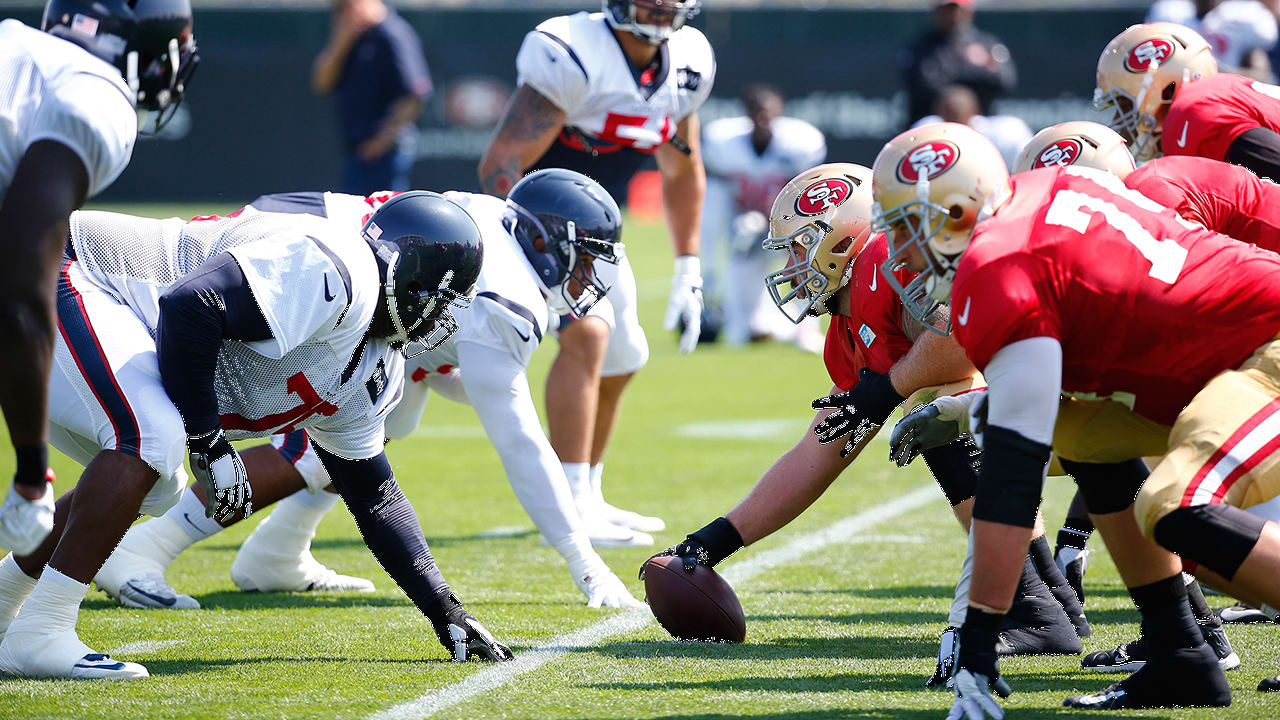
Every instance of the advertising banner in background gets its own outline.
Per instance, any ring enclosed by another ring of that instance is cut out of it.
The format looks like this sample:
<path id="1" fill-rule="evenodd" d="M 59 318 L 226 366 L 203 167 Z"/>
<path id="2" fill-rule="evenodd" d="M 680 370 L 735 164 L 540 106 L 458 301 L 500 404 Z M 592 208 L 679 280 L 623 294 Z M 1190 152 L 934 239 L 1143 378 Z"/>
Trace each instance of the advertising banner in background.
<path id="1" fill-rule="evenodd" d="M 248 200 L 262 193 L 337 187 L 340 155 L 333 99 L 311 94 L 310 63 L 329 37 L 329 13 L 311 9 L 197 9 L 195 28 L 202 61 L 179 115 L 159 138 L 140 140 L 129 168 L 100 198 L 107 201 Z M 787 113 L 812 122 L 826 134 L 830 159 L 870 164 L 883 142 L 906 126 L 906 102 L 898 51 L 928 23 L 928 11 L 752 9 L 717 9 L 712 2 L 694 24 L 707 34 L 719 62 L 714 92 L 700 114 L 704 120 L 741 113 L 738 93 L 751 82 L 768 82 L 780 88 L 788 98 Z M 415 188 L 475 190 L 476 165 L 515 80 L 514 57 L 525 33 L 556 10 L 403 9 L 399 12 L 420 34 L 436 90 L 419 123 L 418 159 L 411 173 Z M 1018 89 L 997 104 L 996 111 L 1022 117 L 1034 130 L 1066 119 L 1094 119 L 1091 104 L 1095 62 L 1105 43 L 1123 28 L 1142 19 L 1141 8 L 978 12 L 977 25 L 1005 41 L 1018 68 Z M 12 13 L 29 24 L 39 24 L 38 9 Z"/>

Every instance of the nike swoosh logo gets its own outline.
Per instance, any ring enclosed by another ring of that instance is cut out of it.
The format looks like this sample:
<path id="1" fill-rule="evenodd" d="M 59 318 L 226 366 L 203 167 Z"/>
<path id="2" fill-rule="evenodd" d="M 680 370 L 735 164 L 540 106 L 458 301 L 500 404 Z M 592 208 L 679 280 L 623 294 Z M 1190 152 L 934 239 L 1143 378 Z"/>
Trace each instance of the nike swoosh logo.
<path id="1" fill-rule="evenodd" d="M 1189 121 L 1184 122 L 1184 126 L 1181 135 L 1176 144 L 1181 148 L 1185 148 L 1186 137 L 1189 125 Z"/>
<path id="2" fill-rule="evenodd" d="M 877 288 L 878 278 L 878 268 L 873 274 L 872 280 L 870 286 L 870 291 L 875 292 Z"/>
<path id="3" fill-rule="evenodd" d="M 183 513 L 183 516 L 190 526 L 199 531 L 204 532 L 190 519 L 189 514 Z"/>
<path id="4" fill-rule="evenodd" d="M 966 298 L 966 302 L 963 312 L 956 318 L 960 325 L 966 325 L 968 319 L 971 301 L 971 297 Z"/>
<path id="5" fill-rule="evenodd" d="M 324 292 L 325 298 L 327 302 L 331 302 L 335 297 L 330 291 L 328 287 L 327 278 L 327 272 L 324 277 Z"/>
<path id="6" fill-rule="evenodd" d="M 516 334 L 523 340 L 521 341 L 528 342 L 530 338 L 531 337 L 524 334 L 517 330 L 516 329 Z"/>
<path id="7" fill-rule="evenodd" d="M 129 588 L 134 592 L 167 607 L 174 605 L 176 602 L 176 598 L 168 598 L 147 592 L 139 588 L 132 582 L 128 582 L 124 585 Z"/>

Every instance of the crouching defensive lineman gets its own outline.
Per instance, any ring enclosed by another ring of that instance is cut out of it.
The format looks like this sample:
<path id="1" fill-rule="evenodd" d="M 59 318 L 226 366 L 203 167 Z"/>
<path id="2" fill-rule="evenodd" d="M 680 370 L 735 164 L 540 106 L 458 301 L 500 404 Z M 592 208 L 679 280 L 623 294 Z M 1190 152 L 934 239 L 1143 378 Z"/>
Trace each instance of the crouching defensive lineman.
<path id="1" fill-rule="evenodd" d="M 561 465 L 543 431 L 528 386 L 526 367 L 547 331 L 548 314 L 581 316 L 607 301 L 608 288 L 596 276 L 595 263 L 615 264 L 621 255 L 621 212 L 599 183 L 571 170 L 550 169 L 531 173 L 514 186 L 506 201 L 486 195 L 448 192 L 447 197 L 462 207 L 482 230 L 486 256 L 477 284 L 477 300 L 458 313 L 459 332 L 434 348 L 410 358 L 404 366 L 405 395 L 385 420 L 388 438 L 408 437 L 422 419 L 430 388 L 453 400 L 473 405 L 503 463 L 514 492 L 545 538 L 566 560 L 573 579 L 591 607 L 620 607 L 640 604 L 594 550 Z M 373 589 L 369 581 L 336 574 L 313 559 L 309 543 L 331 503 L 330 474 L 306 439 L 306 430 L 273 436 L 273 444 L 245 451 L 254 461 L 249 480 L 259 509 L 284 496 L 282 503 L 246 540 L 231 567 L 231 579 L 244 590 Z M 160 608 L 195 608 L 198 601 L 169 587 L 163 574 L 178 553 L 238 520 L 190 519 L 203 502 L 202 489 L 192 485 L 179 503 L 162 517 L 134 526 L 96 577 L 96 585 L 128 606 Z M 324 217 L 356 233 L 371 210 L 399 194 L 385 193 L 369 197 L 316 192 L 269 195 L 255 200 L 247 211 L 290 212 Z"/>
<path id="2" fill-rule="evenodd" d="M 25 677 L 136 678 L 149 674 L 142 665 L 114 660 L 85 646 L 75 634 L 77 610 L 95 573 L 139 512 L 156 515 L 173 506 L 184 483 L 183 455 L 189 449 L 191 470 L 204 492 L 206 514 L 219 520 L 251 513 L 253 500 L 245 463 L 228 441 L 304 428 L 375 556 L 430 622 L 453 658 L 509 659 L 510 653 L 465 611 L 433 561 L 414 511 L 398 487 L 383 451 L 383 420 L 402 392 L 403 344 L 416 340 L 437 344 L 457 328 L 449 307 L 466 305 L 483 261 L 480 231 L 461 208 L 436 194 L 413 193 L 383 205 L 359 233 L 322 219 L 257 213 L 188 224 L 93 212 L 75 214 L 58 285 L 57 371 L 50 386 L 51 436 L 56 447 L 87 466 L 78 485 L 58 500 L 54 533 L 32 555 L 0 560 L 0 671 Z"/>

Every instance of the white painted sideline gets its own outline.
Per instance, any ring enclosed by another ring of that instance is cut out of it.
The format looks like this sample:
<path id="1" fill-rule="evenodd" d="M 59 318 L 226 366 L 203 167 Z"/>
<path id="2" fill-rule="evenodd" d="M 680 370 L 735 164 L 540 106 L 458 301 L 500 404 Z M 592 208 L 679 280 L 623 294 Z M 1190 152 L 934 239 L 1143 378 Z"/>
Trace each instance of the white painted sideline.
<path id="1" fill-rule="evenodd" d="M 582 629 L 555 637 L 545 644 L 518 652 L 515 660 L 486 668 L 457 683 L 432 691 L 369 716 L 367 720 L 419 720 L 501 686 L 573 651 L 593 646 L 608 638 L 638 630 L 654 620 L 647 606 L 624 611 Z M 732 584 L 742 584 L 773 567 L 792 562 L 831 545 L 849 542 L 861 533 L 879 523 L 898 517 L 932 501 L 940 500 L 942 496 L 932 482 L 896 498 L 845 518 L 823 529 L 797 537 L 780 547 L 757 554 L 746 560 L 729 564 L 721 573 Z"/>

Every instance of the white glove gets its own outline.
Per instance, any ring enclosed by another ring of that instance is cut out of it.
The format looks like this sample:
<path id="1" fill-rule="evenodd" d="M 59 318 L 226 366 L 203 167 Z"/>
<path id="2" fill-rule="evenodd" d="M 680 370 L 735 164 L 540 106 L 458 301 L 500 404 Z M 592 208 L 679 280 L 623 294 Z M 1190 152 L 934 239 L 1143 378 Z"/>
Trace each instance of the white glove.
<path id="1" fill-rule="evenodd" d="M 703 307 L 702 282 L 700 271 L 700 258 L 693 255 L 683 255 L 675 258 L 675 266 L 670 297 L 664 318 L 664 330 L 675 330 L 682 318 L 685 325 L 679 344 L 679 352 L 688 354 L 695 350 L 701 330 L 701 319 Z"/>
<path id="2" fill-rule="evenodd" d="M 0 546 L 9 549 L 14 555 L 27 555 L 35 551 L 51 532 L 54 524 L 54 494 L 52 484 L 47 483 L 43 496 L 36 500 L 29 500 L 17 492 L 12 486 L 0 508 Z"/>
<path id="3" fill-rule="evenodd" d="M 229 520 L 242 510 L 244 519 L 252 513 L 252 491 L 244 464 L 237 452 L 226 439 L 224 430 L 220 427 L 213 431 L 197 436 L 188 436 L 189 458 L 192 474 L 205 492 L 206 516 L 219 521 Z"/>
<path id="4" fill-rule="evenodd" d="M 955 702 L 945 720 L 984 720 L 989 715 L 996 720 L 1002 720 L 1004 713 L 990 694 L 991 684 L 986 676 L 979 673 L 975 674 L 966 668 L 961 668 L 954 675 Z"/>
<path id="5" fill-rule="evenodd" d="M 610 607 L 635 607 L 643 604 L 631 595 L 628 589 L 591 546 L 584 533 L 574 533 L 569 537 L 554 545 L 567 561 L 569 570 L 577 587 L 586 596 L 589 608 Z"/>

